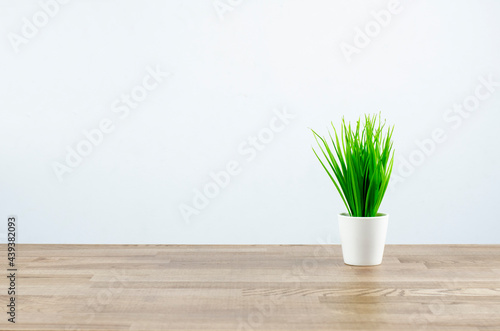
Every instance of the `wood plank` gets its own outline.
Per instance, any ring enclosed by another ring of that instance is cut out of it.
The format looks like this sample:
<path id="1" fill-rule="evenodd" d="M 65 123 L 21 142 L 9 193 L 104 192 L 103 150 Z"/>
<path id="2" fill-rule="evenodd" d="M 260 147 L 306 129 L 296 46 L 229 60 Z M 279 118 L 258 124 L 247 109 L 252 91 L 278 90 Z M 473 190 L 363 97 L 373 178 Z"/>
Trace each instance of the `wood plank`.
<path id="1" fill-rule="evenodd" d="M 17 324 L 8 324 L 5 315 L 0 321 L 0 330 L 288 330 L 500 330 L 500 245 L 387 245 L 383 265 L 374 267 L 356 267 L 344 265 L 339 245 L 55 245 L 42 245 L 18 244 L 17 303 Z M 0 277 L 0 301 L 4 307 L 9 298 L 6 294 L 7 277 Z M 7 245 L 0 245 L 0 250 L 5 251 Z"/>

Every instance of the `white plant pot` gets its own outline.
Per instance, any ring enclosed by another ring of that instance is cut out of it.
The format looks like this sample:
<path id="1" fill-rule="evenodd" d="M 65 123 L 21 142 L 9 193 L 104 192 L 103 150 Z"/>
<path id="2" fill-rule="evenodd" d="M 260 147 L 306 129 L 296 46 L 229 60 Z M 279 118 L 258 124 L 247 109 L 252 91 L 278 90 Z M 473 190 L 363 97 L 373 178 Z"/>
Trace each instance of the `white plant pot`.
<path id="1" fill-rule="evenodd" d="M 385 244 L 389 215 L 379 213 L 374 217 L 351 217 L 346 213 L 338 214 L 343 257 L 345 264 L 359 266 L 368 266 L 379 265 L 382 261 Z"/>

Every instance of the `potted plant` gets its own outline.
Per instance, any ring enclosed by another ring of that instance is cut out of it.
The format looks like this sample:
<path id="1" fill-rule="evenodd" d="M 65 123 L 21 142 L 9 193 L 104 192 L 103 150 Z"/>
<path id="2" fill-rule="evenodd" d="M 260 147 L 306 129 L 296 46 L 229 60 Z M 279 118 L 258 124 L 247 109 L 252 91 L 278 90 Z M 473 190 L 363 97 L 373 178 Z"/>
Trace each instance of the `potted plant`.
<path id="1" fill-rule="evenodd" d="M 312 130 L 319 147 L 320 154 L 313 148 L 315 154 L 335 186 L 347 209 L 347 213 L 338 214 L 340 233 L 344 262 L 349 265 L 359 265 L 363 266 L 378 265 L 382 262 L 389 214 L 377 213 L 387 188 L 392 170 L 394 158 L 392 135 L 394 127 L 387 127 L 382 123 L 380 115 L 365 115 L 363 123 L 360 117 L 355 125 L 347 124 L 343 118 L 341 125 L 340 136 L 332 123 L 334 136 L 329 132 L 329 139 L 322 137 Z"/>

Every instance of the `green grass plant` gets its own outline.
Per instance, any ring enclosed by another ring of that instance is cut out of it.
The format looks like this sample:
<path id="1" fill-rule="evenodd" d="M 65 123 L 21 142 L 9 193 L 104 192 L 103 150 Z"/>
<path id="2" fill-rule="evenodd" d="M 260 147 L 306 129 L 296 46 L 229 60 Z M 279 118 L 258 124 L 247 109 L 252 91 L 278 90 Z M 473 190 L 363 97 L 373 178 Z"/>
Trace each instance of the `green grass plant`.
<path id="1" fill-rule="evenodd" d="M 335 127 L 331 122 L 334 133 L 334 137 L 328 130 L 328 138 L 322 137 L 313 130 L 312 131 L 321 152 L 319 153 L 313 148 L 314 153 L 327 173 L 340 195 L 351 217 L 371 217 L 376 216 L 381 203 L 387 189 L 393 166 L 394 156 L 392 137 L 394 126 L 386 128 L 386 124 L 382 122 L 380 115 L 364 115 L 364 121 L 360 118 L 354 126 L 346 122 L 343 117 L 339 135 Z"/>

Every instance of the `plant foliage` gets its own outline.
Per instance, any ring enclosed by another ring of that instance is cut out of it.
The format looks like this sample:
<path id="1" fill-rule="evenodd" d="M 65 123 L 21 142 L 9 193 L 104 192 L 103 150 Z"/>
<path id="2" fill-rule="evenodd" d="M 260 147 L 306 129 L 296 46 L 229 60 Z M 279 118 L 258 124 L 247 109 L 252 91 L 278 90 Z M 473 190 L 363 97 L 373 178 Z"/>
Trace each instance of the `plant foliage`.
<path id="1" fill-rule="evenodd" d="M 360 118 L 354 127 L 342 120 L 340 136 L 332 123 L 334 136 L 329 132 L 329 139 L 322 137 L 312 130 L 324 160 L 318 154 L 313 147 L 313 151 L 337 189 L 350 215 L 354 217 L 372 217 L 376 215 L 387 188 L 392 170 L 394 158 L 392 135 L 394 127 L 385 128 L 385 120 L 382 124 L 380 115 L 365 115 L 363 124 Z"/>

